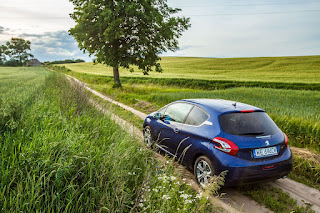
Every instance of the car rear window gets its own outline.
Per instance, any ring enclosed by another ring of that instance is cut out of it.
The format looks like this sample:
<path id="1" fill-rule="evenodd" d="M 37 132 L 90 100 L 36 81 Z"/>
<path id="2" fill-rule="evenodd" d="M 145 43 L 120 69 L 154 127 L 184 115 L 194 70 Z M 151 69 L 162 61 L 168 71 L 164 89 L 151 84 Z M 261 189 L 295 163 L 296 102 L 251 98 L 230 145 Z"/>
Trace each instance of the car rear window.
<path id="1" fill-rule="evenodd" d="M 257 136 L 272 135 L 278 132 L 280 130 L 277 126 L 273 121 L 268 115 L 267 113 L 263 112 L 252 112 L 248 113 L 230 113 L 221 115 L 219 118 L 220 125 L 223 131 L 229 134 L 235 135 L 252 136 Z"/>

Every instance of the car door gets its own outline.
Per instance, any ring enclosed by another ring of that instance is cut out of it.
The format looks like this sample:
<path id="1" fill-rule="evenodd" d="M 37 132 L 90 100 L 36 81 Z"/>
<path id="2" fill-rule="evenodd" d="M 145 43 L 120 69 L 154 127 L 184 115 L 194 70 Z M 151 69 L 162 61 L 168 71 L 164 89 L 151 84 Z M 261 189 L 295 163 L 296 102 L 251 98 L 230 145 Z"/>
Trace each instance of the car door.
<path id="1" fill-rule="evenodd" d="M 172 154 L 173 155 L 175 155 L 179 142 L 183 140 L 183 138 L 180 134 L 181 126 L 187 114 L 189 113 L 193 106 L 189 104 L 181 102 L 177 102 L 170 105 L 169 105 L 163 115 L 167 118 L 164 120 L 158 120 L 159 129 L 158 138 L 159 146 L 160 146 L 168 152 Z"/>
<path id="2" fill-rule="evenodd" d="M 208 120 L 209 116 L 205 111 L 196 106 L 195 105 L 187 116 L 181 127 L 180 133 L 181 137 L 186 138 L 188 139 L 184 141 L 184 142 L 180 144 L 178 152 L 178 157 L 182 159 L 187 158 L 188 158 L 188 154 L 192 150 L 194 150 L 198 148 L 199 144 L 203 141 L 205 136 L 208 135 L 208 131 L 213 131 L 210 129 L 212 128 L 207 125 L 201 125 Z M 207 123 L 211 125 L 211 122 Z"/>

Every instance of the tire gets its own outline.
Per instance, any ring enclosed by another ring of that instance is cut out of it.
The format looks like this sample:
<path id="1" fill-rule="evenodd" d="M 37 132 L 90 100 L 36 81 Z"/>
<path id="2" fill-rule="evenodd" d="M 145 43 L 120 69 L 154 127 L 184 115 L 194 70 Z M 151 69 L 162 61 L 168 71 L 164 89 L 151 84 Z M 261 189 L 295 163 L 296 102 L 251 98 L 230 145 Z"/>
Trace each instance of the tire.
<path id="1" fill-rule="evenodd" d="M 146 146 L 152 148 L 153 144 L 153 140 L 152 136 L 151 129 L 148 125 L 146 125 L 143 130 L 144 141 L 146 145 Z"/>
<path id="2" fill-rule="evenodd" d="M 209 183 L 210 179 L 214 176 L 215 172 L 213 171 L 215 171 L 213 166 L 212 163 L 209 158 L 203 155 L 203 156 L 198 157 L 194 165 L 194 175 L 196 179 L 196 180 L 201 187 L 205 188 L 208 183 Z"/>

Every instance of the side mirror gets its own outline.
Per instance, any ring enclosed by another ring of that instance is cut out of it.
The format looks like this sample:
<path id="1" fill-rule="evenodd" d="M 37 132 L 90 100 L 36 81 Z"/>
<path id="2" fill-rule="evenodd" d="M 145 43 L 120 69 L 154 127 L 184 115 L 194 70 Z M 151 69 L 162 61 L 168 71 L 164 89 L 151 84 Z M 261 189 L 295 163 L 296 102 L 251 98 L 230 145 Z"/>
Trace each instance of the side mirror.
<path id="1" fill-rule="evenodd" d="M 161 119 L 161 113 L 156 113 L 154 116 L 154 118 L 159 119 Z"/>

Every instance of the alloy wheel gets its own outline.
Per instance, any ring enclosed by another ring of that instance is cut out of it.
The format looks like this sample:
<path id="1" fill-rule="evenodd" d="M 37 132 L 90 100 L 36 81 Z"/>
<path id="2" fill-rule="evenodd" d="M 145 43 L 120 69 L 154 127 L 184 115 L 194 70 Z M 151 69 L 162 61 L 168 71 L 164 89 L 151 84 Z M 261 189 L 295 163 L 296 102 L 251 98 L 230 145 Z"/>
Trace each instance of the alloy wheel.
<path id="1" fill-rule="evenodd" d="M 212 169 L 207 161 L 203 159 L 202 159 L 198 161 L 196 165 L 196 170 L 195 172 L 198 183 L 203 187 L 205 187 L 209 182 L 213 176 L 213 173 Z"/>
<path id="2" fill-rule="evenodd" d="M 143 134 L 144 132 L 144 140 L 145 144 L 149 147 L 151 147 L 152 143 L 152 139 L 151 130 L 149 126 L 146 126 L 144 129 Z"/>

